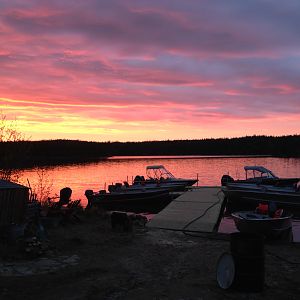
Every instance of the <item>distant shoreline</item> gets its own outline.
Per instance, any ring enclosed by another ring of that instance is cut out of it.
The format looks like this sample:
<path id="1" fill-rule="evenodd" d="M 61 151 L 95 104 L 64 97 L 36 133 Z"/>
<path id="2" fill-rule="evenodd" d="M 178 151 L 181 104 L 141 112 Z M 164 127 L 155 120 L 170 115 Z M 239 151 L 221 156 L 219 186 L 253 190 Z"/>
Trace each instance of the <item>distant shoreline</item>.
<path id="1" fill-rule="evenodd" d="M 266 157 L 274 157 L 271 155 L 154 155 L 152 156 L 114 156 L 108 157 L 105 159 L 110 160 L 116 160 L 145 159 L 197 159 L 218 158 L 237 158 Z"/>
<path id="2" fill-rule="evenodd" d="M 22 141 L 16 142 L 0 142 L 0 169 L 9 168 L 31 167 L 36 166 L 92 162 L 107 159 L 136 159 L 146 157 L 159 158 L 169 157 L 178 158 L 182 157 L 187 158 L 202 158 L 258 157 L 300 157 L 300 135 L 292 135 L 279 137 L 263 136 L 258 136 L 235 138 L 192 140 L 188 140 L 133 142 L 91 142 L 75 140 Z"/>

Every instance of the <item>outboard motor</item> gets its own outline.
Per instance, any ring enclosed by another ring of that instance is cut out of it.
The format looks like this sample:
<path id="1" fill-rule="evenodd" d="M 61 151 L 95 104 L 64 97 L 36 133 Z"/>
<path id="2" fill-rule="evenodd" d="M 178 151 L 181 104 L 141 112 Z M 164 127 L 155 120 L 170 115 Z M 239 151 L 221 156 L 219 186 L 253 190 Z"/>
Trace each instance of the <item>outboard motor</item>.
<path id="1" fill-rule="evenodd" d="M 92 199 L 91 199 L 94 193 L 93 190 L 86 190 L 85 193 L 86 198 L 88 199 L 88 203 L 86 207 L 88 209 L 92 207 Z"/>
<path id="2" fill-rule="evenodd" d="M 108 185 L 108 190 L 110 193 L 115 191 L 116 190 L 116 186 L 112 184 L 113 185 Z"/>
<path id="3" fill-rule="evenodd" d="M 221 179 L 221 185 L 223 186 L 227 186 L 225 185 L 229 182 L 233 182 L 234 180 L 231 176 L 227 175 L 223 175 Z"/>
<path id="4" fill-rule="evenodd" d="M 85 196 L 88 197 L 92 196 L 94 194 L 93 190 L 86 190 L 85 192 Z"/>
<path id="5" fill-rule="evenodd" d="M 134 179 L 133 184 L 140 184 L 142 180 L 142 179 L 140 175 L 136 175 Z"/>

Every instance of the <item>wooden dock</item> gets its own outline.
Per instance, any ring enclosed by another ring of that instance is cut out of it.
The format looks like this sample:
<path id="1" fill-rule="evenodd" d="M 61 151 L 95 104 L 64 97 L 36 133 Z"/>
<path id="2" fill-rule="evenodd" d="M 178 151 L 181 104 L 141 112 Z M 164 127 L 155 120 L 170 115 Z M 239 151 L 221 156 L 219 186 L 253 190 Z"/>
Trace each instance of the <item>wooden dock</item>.
<path id="1" fill-rule="evenodd" d="M 224 208 L 224 195 L 221 191 L 221 187 L 196 187 L 184 193 L 173 201 L 163 210 L 152 218 L 146 226 L 150 228 L 156 228 L 174 230 L 205 232 L 215 232 L 218 228 L 220 218 L 220 214 Z"/>

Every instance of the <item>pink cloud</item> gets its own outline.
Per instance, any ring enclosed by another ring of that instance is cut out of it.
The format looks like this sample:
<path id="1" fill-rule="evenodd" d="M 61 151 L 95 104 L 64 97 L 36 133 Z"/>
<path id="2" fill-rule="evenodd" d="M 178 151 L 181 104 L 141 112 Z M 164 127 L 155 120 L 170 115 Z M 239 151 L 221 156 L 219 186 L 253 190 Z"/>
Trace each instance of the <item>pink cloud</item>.
<path id="1" fill-rule="evenodd" d="M 261 132 L 263 120 L 273 120 L 274 131 L 282 132 L 282 128 L 275 123 L 279 117 L 286 119 L 285 133 L 298 131 L 300 123 L 296 121 L 300 113 L 299 93 L 300 71 L 298 28 L 300 24 L 299 5 L 294 2 L 282 4 L 279 0 L 272 3 L 255 0 L 246 4 L 233 1 L 218 1 L 184 2 L 175 0 L 171 3 L 154 0 L 150 2 L 140 1 L 77 1 L 71 5 L 66 1 L 3 1 L 0 5 L 0 39 L 5 42 L 0 44 L 0 101 L 1 109 L 37 127 L 52 123 L 61 128 L 57 134 L 62 135 L 63 126 L 75 126 L 76 122 L 84 122 L 87 129 L 93 127 L 92 120 L 105 130 L 119 130 L 125 123 L 130 139 L 141 138 L 141 133 L 137 133 L 136 128 L 151 128 L 147 134 L 153 135 L 156 122 L 165 128 L 165 137 L 174 136 L 173 131 L 178 131 L 177 125 L 186 126 L 199 138 L 203 133 L 197 129 L 202 126 L 207 128 L 205 134 L 209 136 L 209 128 L 216 137 L 227 128 L 228 132 L 243 135 L 243 128 L 233 129 L 234 122 L 252 122 L 256 125 L 246 127 L 254 134 Z"/>

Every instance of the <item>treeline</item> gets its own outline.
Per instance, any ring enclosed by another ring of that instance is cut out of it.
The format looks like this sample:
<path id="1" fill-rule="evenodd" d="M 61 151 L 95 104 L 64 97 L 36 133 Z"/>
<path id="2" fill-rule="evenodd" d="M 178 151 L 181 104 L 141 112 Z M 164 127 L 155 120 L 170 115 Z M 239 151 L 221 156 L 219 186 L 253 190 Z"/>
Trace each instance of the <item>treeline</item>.
<path id="1" fill-rule="evenodd" d="M 175 140 L 157 141 L 135 142 L 90 142 L 75 140 L 58 140 L 36 141 L 0 142 L 0 153 L 1 157 L 0 162 L 2 167 L 6 164 L 14 164 L 15 166 L 26 165 L 56 164 L 65 163 L 95 161 L 111 156 L 174 155 L 265 155 L 281 157 L 300 157 L 300 135 L 292 135 L 279 137 L 265 136 L 254 136 L 235 138 L 202 139 L 200 140 Z"/>
<path id="2" fill-rule="evenodd" d="M 282 157 L 300 157 L 300 135 L 294 135 L 292 136 L 273 137 L 269 136 L 256 136 L 236 138 L 200 139 L 202 140 L 174 140 L 160 141 L 138 142 L 133 142 L 119 143 L 121 142 L 108 143 L 104 146 L 108 153 L 113 156 L 120 155 L 201 155 L 266 155 Z"/>
<path id="3" fill-rule="evenodd" d="M 95 161 L 105 159 L 108 155 L 103 147 L 102 143 L 81 141 L 77 140 L 44 140 L 42 141 L 27 141 L 5 142 L 0 142 L 0 167 L 7 168 L 7 167 L 11 168 L 11 164 L 15 167 L 23 167 L 39 165 L 46 165 L 81 162 Z"/>

